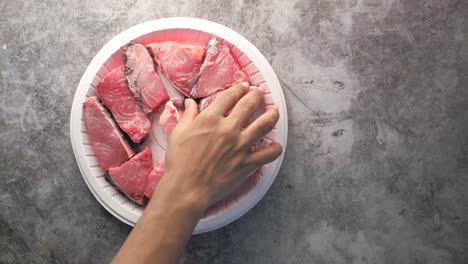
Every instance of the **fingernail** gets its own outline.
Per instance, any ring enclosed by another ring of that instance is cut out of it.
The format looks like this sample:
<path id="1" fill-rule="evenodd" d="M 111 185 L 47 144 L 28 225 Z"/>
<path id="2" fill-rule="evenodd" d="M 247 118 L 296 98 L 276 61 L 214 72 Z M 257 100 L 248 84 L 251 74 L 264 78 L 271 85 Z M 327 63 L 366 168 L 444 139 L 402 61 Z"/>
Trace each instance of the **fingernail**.
<path id="1" fill-rule="evenodd" d="M 247 82 L 242 82 L 241 85 L 243 88 L 248 88 L 249 87 L 249 83 Z"/>
<path id="2" fill-rule="evenodd" d="M 268 110 L 270 108 L 274 109 L 279 110 L 278 108 L 279 107 L 274 104 L 269 104 L 265 106 Z"/>
<path id="3" fill-rule="evenodd" d="M 187 109 L 190 105 L 190 100 L 189 99 L 185 99 L 184 102 L 185 109 L 186 107 Z"/>
<path id="4" fill-rule="evenodd" d="M 267 146 L 269 146 L 273 144 L 274 143 L 276 143 L 274 141 L 269 139 L 265 139 L 266 145 Z"/>
<path id="5" fill-rule="evenodd" d="M 259 85 L 261 86 L 257 86 L 257 88 L 260 92 L 265 93 L 266 93 L 266 91 L 264 87 L 262 86 L 264 85 Z"/>

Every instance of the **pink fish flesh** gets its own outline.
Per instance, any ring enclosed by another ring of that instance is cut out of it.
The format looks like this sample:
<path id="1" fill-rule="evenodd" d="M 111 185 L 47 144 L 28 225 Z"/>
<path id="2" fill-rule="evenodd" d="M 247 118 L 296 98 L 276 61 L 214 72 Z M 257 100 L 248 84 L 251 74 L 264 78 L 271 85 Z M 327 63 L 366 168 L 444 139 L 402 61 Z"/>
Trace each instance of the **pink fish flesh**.
<path id="1" fill-rule="evenodd" d="M 187 44 L 182 44 L 172 41 L 167 41 L 169 42 L 155 43 L 147 45 L 148 50 L 149 50 L 162 72 L 176 88 L 186 96 L 190 96 L 192 87 L 198 79 L 202 62 L 206 51 L 205 47 Z"/>
<path id="2" fill-rule="evenodd" d="M 173 101 L 168 101 L 165 106 L 163 111 L 160 117 L 159 122 L 163 128 L 165 132 L 167 139 L 170 135 L 177 124 L 180 118 L 179 108 L 175 105 Z"/>
<path id="3" fill-rule="evenodd" d="M 142 44 L 130 44 L 124 51 L 125 72 L 129 88 L 132 92 L 145 113 L 149 113 L 163 104 L 169 99 L 168 95 L 159 75 L 156 73 L 153 61 L 147 49 Z"/>
<path id="4" fill-rule="evenodd" d="M 118 167 L 110 168 L 108 171 L 112 183 L 129 198 L 135 202 L 140 205 L 144 204 L 144 191 L 147 184 L 148 177 L 152 169 L 152 162 L 150 148 L 146 148 L 134 156 L 129 160 Z"/>
<path id="5" fill-rule="evenodd" d="M 148 179 L 144 192 L 145 197 L 149 200 L 152 196 L 155 189 L 157 185 L 163 176 L 164 174 L 164 161 L 162 160 L 158 160 L 160 161 L 156 161 L 155 167 L 150 173 L 148 177 Z"/>
<path id="6" fill-rule="evenodd" d="M 85 100 L 83 104 L 83 119 L 92 148 L 93 149 L 100 166 L 105 171 L 112 167 L 118 167 L 134 154 L 134 152 L 125 140 L 108 112 L 99 101 L 98 97 L 92 96 Z"/>
<path id="7" fill-rule="evenodd" d="M 107 74 L 97 86 L 97 94 L 104 104 L 112 113 L 117 123 L 122 130 L 127 133 L 133 142 L 138 143 L 147 135 L 150 129 L 150 121 L 140 108 L 136 100 L 133 95 L 129 90 L 127 86 L 123 67 L 118 67 Z"/>
<path id="8" fill-rule="evenodd" d="M 228 46 L 224 41 L 220 41 L 216 39 L 212 39 L 208 42 L 208 46 L 205 58 L 201 67 L 200 76 L 198 80 L 191 91 L 192 98 L 203 98 L 213 94 L 218 91 L 226 89 L 235 83 L 249 81 L 248 77 L 240 68 L 239 64 L 233 57 Z"/>

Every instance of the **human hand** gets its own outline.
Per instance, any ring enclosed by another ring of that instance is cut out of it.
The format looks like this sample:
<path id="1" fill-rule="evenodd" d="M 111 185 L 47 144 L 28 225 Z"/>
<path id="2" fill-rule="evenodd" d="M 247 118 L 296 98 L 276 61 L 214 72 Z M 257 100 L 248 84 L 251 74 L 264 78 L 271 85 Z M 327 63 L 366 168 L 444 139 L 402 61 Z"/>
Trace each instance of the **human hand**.
<path id="1" fill-rule="evenodd" d="M 165 165 L 165 175 L 158 186 L 160 192 L 168 191 L 199 207 L 203 210 L 242 181 L 248 175 L 262 165 L 273 161 L 282 153 L 282 146 L 275 142 L 263 149 L 252 152 L 252 146 L 274 128 L 280 114 L 276 106 L 268 107 L 265 112 L 249 125 L 248 120 L 253 116 L 256 110 L 261 103 L 264 93 L 257 88 L 249 90 L 248 83 L 242 83 L 222 92 L 209 107 L 200 113 L 194 99 L 186 99 L 184 113 L 170 136 Z"/>
<path id="2" fill-rule="evenodd" d="M 249 119 L 253 116 L 263 97 L 263 93 L 257 89 L 248 90 L 248 83 L 243 83 L 226 90 L 219 95 L 210 106 L 200 113 L 194 99 L 185 100 L 185 111 L 169 138 L 169 144 L 165 164 L 165 173 L 155 190 L 153 197 L 130 235 L 112 263 L 176 263 L 196 224 L 208 206 L 234 187 L 258 167 L 274 160 L 282 153 L 281 144 L 273 143 L 262 149 L 252 152 L 251 146 L 273 129 L 279 117 L 278 108 L 269 106 L 266 111 L 252 123 L 248 124 Z"/>

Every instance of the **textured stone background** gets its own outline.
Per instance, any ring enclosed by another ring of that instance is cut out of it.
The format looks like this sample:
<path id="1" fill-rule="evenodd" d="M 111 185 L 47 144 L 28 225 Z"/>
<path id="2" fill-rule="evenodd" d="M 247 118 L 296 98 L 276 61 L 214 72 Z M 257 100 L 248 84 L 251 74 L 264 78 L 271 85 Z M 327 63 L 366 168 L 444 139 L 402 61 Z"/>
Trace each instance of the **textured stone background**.
<path id="1" fill-rule="evenodd" d="M 130 231 L 130 227 L 113 217 L 95 200 L 82 179 L 72 152 L 69 136 L 69 115 L 74 92 L 80 78 L 91 59 L 106 42 L 126 28 L 152 19 L 175 16 L 193 16 L 218 22 L 236 30 L 258 47 L 271 63 L 281 81 L 285 93 L 289 114 L 289 136 L 285 160 L 276 181 L 264 199 L 251 211 L 233 224 L 213 232 L 192 237 L 181 263 L 468 263 L 468 5 L 467 1 L 360 0 L 310 1 L 306 0 L 166 1 L 113 1 L 91 0 L 54 1 L 2 0 L 0 7 L 0 263 L 108 263 Z"/>

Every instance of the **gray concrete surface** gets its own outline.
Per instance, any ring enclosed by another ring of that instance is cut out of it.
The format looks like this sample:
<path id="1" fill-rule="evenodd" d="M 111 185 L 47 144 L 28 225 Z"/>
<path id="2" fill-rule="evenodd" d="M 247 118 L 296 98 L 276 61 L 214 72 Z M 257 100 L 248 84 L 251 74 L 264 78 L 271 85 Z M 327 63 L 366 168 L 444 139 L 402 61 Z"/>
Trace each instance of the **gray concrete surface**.
<path id="1" fill-rule="evenodd" d="M 288 105 L 290 134 L 284 163 L 275 183 L 261 202 L 241 219 L 222 229 L 192 238 L 180 263 L 468 263 L 468 5 L 466 1 L 359 0 L 311 1 L 306 0 L 166 1 L 102 1 L 94 0 L 50 1 L 2 1 L 0 6 L 0 263 L 108 263 L 130 231 L 130 227 L 113 217 L 95 200 L 82 179 L 73 155 L 69 138 L 69 114 L 74 91 L 86 67 L 98 50 L 116 34 L 129 27 L 152 19 L 175 16 L 190 16 L 208 19 L 230 27 L 242 34 L 259 48 L 271 63 L 281 81 Z"/>

